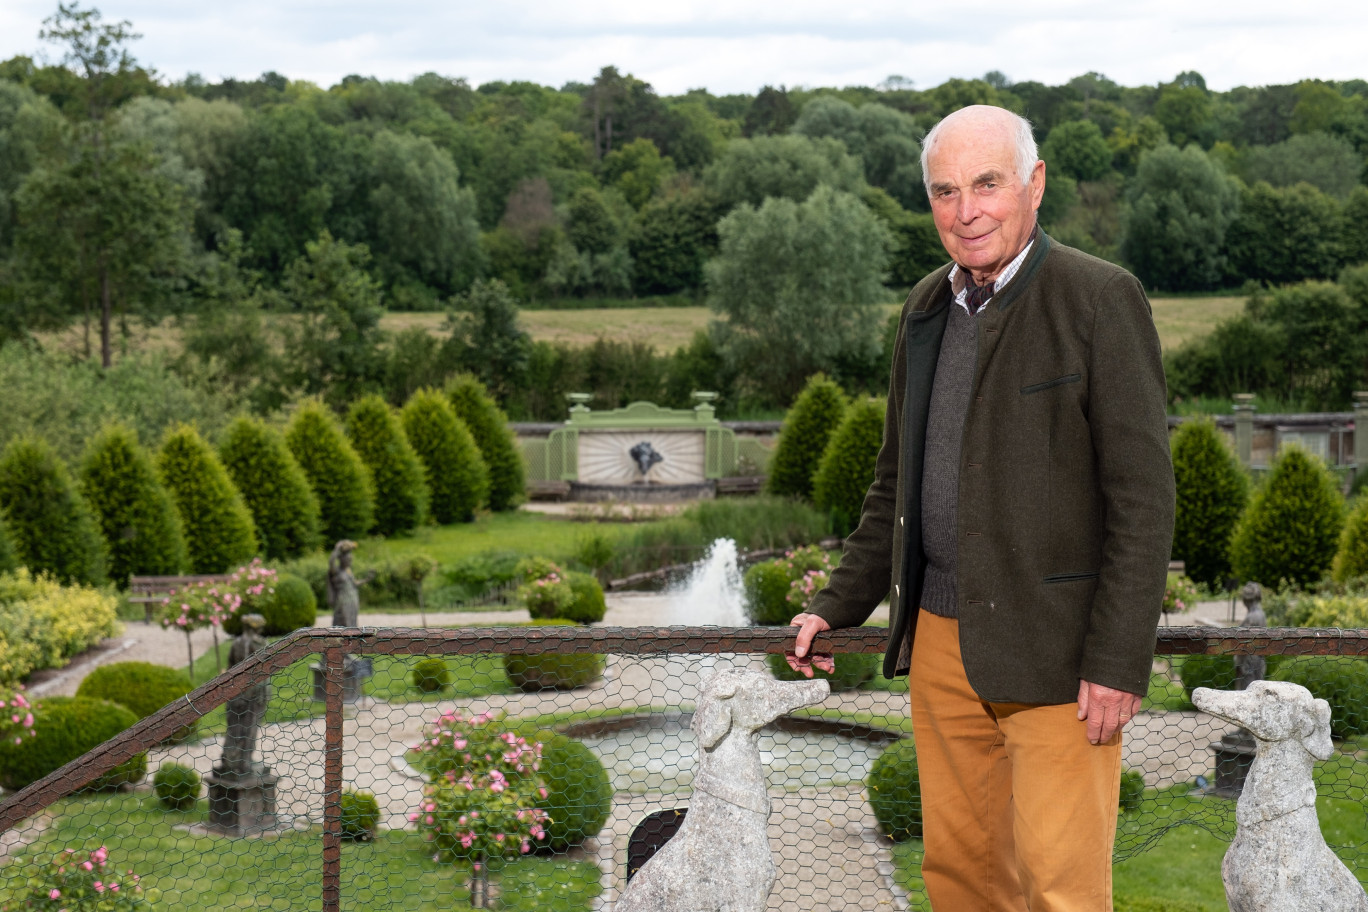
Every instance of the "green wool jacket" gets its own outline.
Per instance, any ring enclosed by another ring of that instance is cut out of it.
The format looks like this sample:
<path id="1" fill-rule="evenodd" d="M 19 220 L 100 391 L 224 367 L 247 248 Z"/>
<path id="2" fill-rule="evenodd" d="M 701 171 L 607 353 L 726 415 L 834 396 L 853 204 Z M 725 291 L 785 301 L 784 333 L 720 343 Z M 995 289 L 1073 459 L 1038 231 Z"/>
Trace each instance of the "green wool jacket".
<path id="1" fill-rule="evenodd" d="M 1158 339 L 1146 294 L 1136 279 L 1119 267 L 1054 242 L 1042 232 L 1016 276 L 996 293 L 977 320 L 977 362 L 963 434 L 959 477 L 957 605 L 963 661 L 970 684 L 987 701 L 1055 704 L 1075 701 L 1080 679 L 1138 694 L 1146 693 L 1172 541 L 1175 496 L 1166 420 L 1166 391 Z M 845 544 L 841 564 L 808 609 L 838 628 L 861 625 L 886 595 L 890 599 L 890 636 L 883 669 L 885 676 L 906 673 L 924 573 L 920 509 L 926 424 L 940 345 L 952 302 L 948 264 L 917 283 L 903 308 L 896 344 L 882 447 L 858 527 Z"/>

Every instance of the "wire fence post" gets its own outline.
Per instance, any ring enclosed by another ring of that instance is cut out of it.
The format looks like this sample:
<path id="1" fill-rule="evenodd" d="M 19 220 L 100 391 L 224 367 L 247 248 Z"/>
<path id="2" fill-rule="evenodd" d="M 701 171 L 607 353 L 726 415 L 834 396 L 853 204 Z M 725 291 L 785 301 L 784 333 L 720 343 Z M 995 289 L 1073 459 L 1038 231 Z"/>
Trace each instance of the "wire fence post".
<path id="1" fill-rule="evenodd" d="M 324 652 L 325 730 L 324 771 L 323 871 L 322 884 L 323 912 L 340 912 L 341 845 L 341 799 L 343 775 L 343 680 L 346 654 L 340 646 L 329 646 Z"/>

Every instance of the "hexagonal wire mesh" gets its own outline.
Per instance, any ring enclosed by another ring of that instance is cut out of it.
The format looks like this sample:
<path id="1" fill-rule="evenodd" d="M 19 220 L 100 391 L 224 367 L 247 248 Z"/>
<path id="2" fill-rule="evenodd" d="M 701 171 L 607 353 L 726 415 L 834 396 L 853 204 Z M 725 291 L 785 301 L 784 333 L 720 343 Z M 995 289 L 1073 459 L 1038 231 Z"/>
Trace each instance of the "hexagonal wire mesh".
<path id="1" fill-rule="evenodd" d="M 442 630 L 311 630 L 282 640 L 80 758 L 10 796 L 0 808 L 1 881 L 13 900 L 92 893 L 159 897 L 163 909 L 429 909 L 485 905 L 527 910 L 609 908 L 628 878 L 629 839 L 650 814 L 689 806 L 698 753 L 688 722 L 702 682 L 719 669 L 748 669 L 788 677 L 779 654 L 792 640 L 784 628 L 549 628 Z M 865 628 L 832 632 L 824 642 L 841 660 L 831 694 L 821 704 L 792 712 L 762 730 L 759 741 L 771 807 L 768 830 L 778 877 L 768 907 L 802 909 L 928 908 L 920 883 L 919 809 L 905 684 L 873 675 L 885 632 Z M 1335 754 L 1316 768 L 1322 826 L 1331 844 L 1361 880 L 1368 879 L 1368 631 L 1171 628 L 1162 630 L 1150 699 L 1127 733 L 1117 861 L 1144 854 L 1175 828 L 1195 825 L 1226 841 L 1234 834 L 1233 801 L 1213 794 L 1216 746 L 1231 727 L 1190 708 L 1191 686 L 1232 684 L 1234 653 L 1267 655 L 1270 677 L 1300 682 L 1331 702 Z M 222 770 L 230 716 L 240 711 L 261 713 L 253 765 Z M 18 749 L 63 742 L 57 724 Z M 8 788 L 25 786 L 24 766 L 10 762 Z M 269 699 L 255 711 L 250 698 L 269 679 Z"/>

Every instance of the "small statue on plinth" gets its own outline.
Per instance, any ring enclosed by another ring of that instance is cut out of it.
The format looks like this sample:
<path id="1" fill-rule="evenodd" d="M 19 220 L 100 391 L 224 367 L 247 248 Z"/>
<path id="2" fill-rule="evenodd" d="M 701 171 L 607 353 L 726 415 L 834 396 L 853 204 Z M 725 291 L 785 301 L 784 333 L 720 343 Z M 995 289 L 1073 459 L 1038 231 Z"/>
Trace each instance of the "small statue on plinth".
<path id="1" fill-rule="evenodd" d="M 358 579 L 352 569 L 353 553 L 358 545 L 355 541 L 343 539 L 337 542 L 330 555 L 326 594 L 328 604 L 333 610 L 333 627 L 357 627 L 359 623 L 360 601 L 360 587 L 374 577 L 372 572 Z M 373 674 L 370 659 L 347 655 L 344 664 L 343 699 L 347 703 L 356 703 L 362 695 L 362 680 Z M 325 701 L 324 672 L 321 665 L 312 665 L 314 685 L 313 700 Z"/>
<path id="2" fill-rule="evenodd" d="M 1256 742 L 1254 736 L 1243 727 L 1237 727 L 1224 735 L 1212 748 L 1215 755 L 1216 775 L 1212 792 L 1223 797 L 1237 797 L 1241 795 L 1249 769 L 1256 754 Z M 1268 664 L 1264 656 L 1251 654 L 1234 656 L 1236 676 L 1235 690 L 1248 690 L 1253 683 L 1264 680 Z M 1266 617 L 1262 608 L 1262 594 L 1260 583 L 1250 581 L 1241 590 L 1241 598 L 1247 610 L 1246 617 L 1240 627 L 1266 627 Z"/>
<path id="3" fill-rule="evenodd" d="M 253 762 L 258 733 L 269 701 L 269 683 L 264 680 L 227 701 L 225 705 L 227 728 L 221 755 L 208 779 L 210 810 L 209 829 L 237 836 L 258 832 L 276 827 L 275 806 L 275 786 L 278 779 L 263 762 Z M 242 633 L 234 639 L 229 656 L 230 669 L 267 646 L 262 631 L 266 623 L 261 614 L 248 614 L 242 618 Z"/>

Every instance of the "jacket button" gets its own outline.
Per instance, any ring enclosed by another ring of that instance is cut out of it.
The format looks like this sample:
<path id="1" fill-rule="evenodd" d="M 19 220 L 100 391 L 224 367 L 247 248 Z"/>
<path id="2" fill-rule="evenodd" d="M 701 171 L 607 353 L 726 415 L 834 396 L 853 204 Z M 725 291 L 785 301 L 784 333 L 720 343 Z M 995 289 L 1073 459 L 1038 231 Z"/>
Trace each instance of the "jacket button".
<path id="1" fill-rule="evenodd" d="M 900 588 L 898 584 L 895 584 L 895 594 L 896 596 L 900 596 Z"/>
<path id="2" fill-rule="evenodd" d="M 900 526 L 905 526 L 905 517 L 901 516 L 899 518 L 899 522 Z"/>

